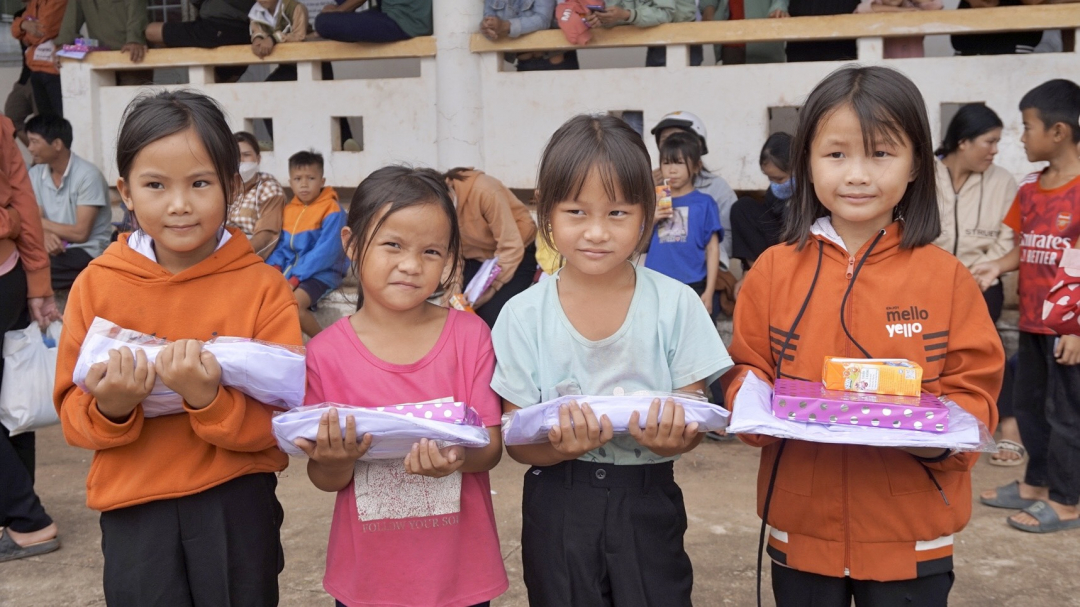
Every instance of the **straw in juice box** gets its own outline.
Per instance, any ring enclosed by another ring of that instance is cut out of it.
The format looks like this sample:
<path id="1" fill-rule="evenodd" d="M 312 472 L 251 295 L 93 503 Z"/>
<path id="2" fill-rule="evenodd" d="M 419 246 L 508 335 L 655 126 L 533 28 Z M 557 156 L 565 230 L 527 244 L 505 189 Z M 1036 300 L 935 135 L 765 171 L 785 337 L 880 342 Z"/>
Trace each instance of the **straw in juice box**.
<path id="1" fill-rule="evenodd" d="M 904 359 L 866 359 L 826 357 L 822 374 L 822 381 L 826 389 L 903 396 L 918 396 L 921 392 L 922 369 L 914 362 Z"/>

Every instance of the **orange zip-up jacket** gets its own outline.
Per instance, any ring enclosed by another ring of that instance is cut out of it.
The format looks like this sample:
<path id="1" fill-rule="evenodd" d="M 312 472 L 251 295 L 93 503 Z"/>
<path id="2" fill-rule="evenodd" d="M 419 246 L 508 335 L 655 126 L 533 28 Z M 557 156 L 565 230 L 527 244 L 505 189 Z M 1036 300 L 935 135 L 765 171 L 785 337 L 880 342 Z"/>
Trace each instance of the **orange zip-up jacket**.
<path id="1" fill-rule="evenodd" d="M 33 71 L 56 75 L 60 73 L 55 64 L 55 55 L 51 54 L 47 57 L 40 59 L 34 57 L 39 45 L 52 40 L 58 35 L 67 6 L 67 0 L 30 0 L 23 15 L 15 18 L 12 23 L 11 29 L 13 37 L 20 41 L 28 46 L 25 55 L 27 66 Z M 40 36 L 22 30 L 23 21 L 36 21 L 41 31 Z"/>
<path id="2" fill-rule="evenodd" d="M 950 398 L 993 430 L 997 421 L 996 398 L 1002 384 L 1004 351 L 976 282 L 957 258 L 935 246 L 900 249 L 900 224 L 893 223 L 851 256 L 827 218 L 822 218 L 802 251 L 786 244 L 767 249 L 747 275 L 735 309 L 734 334 L 729 350 L 737 365 L 723 377 L 728 403 L 733 403 L 746 375 L 751 372 L 772 383 L 778 366 L 783 377 L 820 382 L 824 356 L 908 358 L 924 368 L 923 390 Z M 772 528 L 767 549 L 774 561 L 794 569 L 826 576 L 883 581 L 905 580 L 951 571 L 953 536 L 965 526 L 971 516 L 971 469 L 977 460 L 978 453 L 954 454 L 940 461 L 921 461 L 901 449 L 829 444 L 787 440 L 777 470 L 768 521 Z M 781 440 L 766 436 L 740 436 L 746 443 L 763 448 L 758 476 L 758 512 L 760 517 Z"/>
<path id="3" fill-rule="evenodd" d="M 73 384 L 72 378 L 81 345 L 94 318 L 101 317 L 126 328 L 173 341 L 181 339 L 209 340 L 215 336 L 246 337 L 287 345 L 300 345 L 302 341 L 295 300 L 283 276 L 256 256 L 243 233 L 233 227 L 230 240 L 202 262 L 175 275 L 130 247 L 124 234 L 80 274 L 70 291 L 59 348 L 54 397 L 67 443 L 95 451 L 87 480 L 87 506 L 104 511 L 197 493 L 249 473 L 283 471 L 289 458 L 277 448 L 271 432 L 272 409 L 233 388 L 220 387 L 214 402 L 200 410 L 188 408 L 181 414 L 145 419 L 140 405 L 125 423 L 114 423 L 97 410 L 96 399 Z"/>

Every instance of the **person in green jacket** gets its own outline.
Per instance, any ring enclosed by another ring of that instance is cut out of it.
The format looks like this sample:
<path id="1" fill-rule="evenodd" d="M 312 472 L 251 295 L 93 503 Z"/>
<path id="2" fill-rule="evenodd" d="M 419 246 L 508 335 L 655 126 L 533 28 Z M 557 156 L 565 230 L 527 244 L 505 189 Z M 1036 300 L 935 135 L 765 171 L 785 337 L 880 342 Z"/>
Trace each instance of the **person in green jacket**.
<path id="1" fill-rule="evenodd" d="M 697 21 L 699 17 L 695 0 L 610 0 L 603 11 L 591 11 L 585 18 L 590 27 L 611 27 L 621 25 L 632 25 L 638 27 L 650 27 L 664 23 L 687 22 Z M 666 66 L 666 47 L 648 47 L 646 62 L 647 67 Z M 701 45 L 691 45 L 690 50 L 690 64 L 696 66 L 703 62 L 703 51 Z"/>
<path id="2" fill-rule="evenodd" d="M 56 45 L 73 44 L 85 24 L 88 37 L 97 40 L 99 46 L 129 54 L 132 63 L 141 63 L 147 54 L 147 41 L 145 35 L 148 19 L 147 0 L 125 0 L 121 3 L 92 0 L 69 0 L 56 41 Z M 119 70 L 117 74 L 117 84 L 122 85 L 134 85 L 152 82 L 153 70 Z"/>

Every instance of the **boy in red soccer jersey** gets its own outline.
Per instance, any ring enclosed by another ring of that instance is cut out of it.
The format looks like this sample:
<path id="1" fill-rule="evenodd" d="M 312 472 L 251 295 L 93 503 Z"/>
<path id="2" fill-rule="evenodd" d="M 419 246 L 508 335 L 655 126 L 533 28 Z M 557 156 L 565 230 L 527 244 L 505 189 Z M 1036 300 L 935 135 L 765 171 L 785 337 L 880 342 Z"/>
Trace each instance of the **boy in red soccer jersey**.
<path id="1" fill-rule="evenodd" d="M 1019 239 L 1016 247 L 1002 258 L 971 267 L 973 273 L 984 289 L 1003 273 L 1019 269 L 1020 310 L 1018 368 L 1014 394 L 1018 425 L 1030 458 L 1023 480 L 981 494 L 981 502 L 990 506 L 1024 510 L 1008 518 L 1009 525 L 1025 531 L 1043 533 L 1080 527 L 1080 396 L 1080 335 L 1058 335 L 1043 324 L 1043 305 L 1065 251 L 1074 247 L 1080 234 L 1080 159 L 1077 155 L 1077 144 L 1080 140 L 1080 85 L 1060 79 L 1047 82 L 1028 92 L 1020 102 L 1024 127 L 1023 141 L 1029 162 L 1049 161 L 1049 167 L 1024 179 L 1004 223 L 1013 229 Z"/>

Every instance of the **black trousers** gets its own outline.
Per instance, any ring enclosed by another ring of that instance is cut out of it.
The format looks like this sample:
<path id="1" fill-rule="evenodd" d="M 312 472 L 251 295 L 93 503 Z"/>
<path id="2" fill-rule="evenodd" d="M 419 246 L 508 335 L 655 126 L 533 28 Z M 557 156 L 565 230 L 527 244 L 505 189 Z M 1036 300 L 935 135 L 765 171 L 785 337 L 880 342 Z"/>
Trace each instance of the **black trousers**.
<path id="1" fill-rule="evenodd" d="M 672 463 L 633 465 L 594 464 L 575 460 L 547 467 L 531 467 L 525 475 L 523 494 L 522 553 L 524 577 L 531 606 L 606 607 L 690 606 L 694 573 L 683 543 L 687 520 L 681 491 L 674 480 Z"/>
<path id="2" fill-rule="evenodd" d="M 646 67 L 659 67 L 666 66 L 666 47 L 661 46 L 657 47 L 647 47 Z M 703 62 L 703 45 L 689 45 L 689 64 L 692 66 L 700 66 Z"/>
<path id="3" fill-rule="evenodd" d="M 779 243 L 786 206 L 785 202 L 767 194 L 763 202 L 747 196 L 740 197 L 732 206 L 729 226 L 732 242 L 732 257 L 744 261 L 744 269 L 754 262 L 768 248 Z"/>
<path id="4" fill-rule="evenodd" d="M 1049 487 L 1050 499 L 1060 504 L 1073 505 L 1080 503 L 1080 366 L 1062 366 L 1054 360 L 1053 352 L 1055 336 L 1034 334 L 1020 331 L 1013 405 L 1021 436 L 1029 457 L 1024 482 L 1035 487 Z"/>
<path id="5" fill-rule="evenodd" d="M 275 494 L 277 479 L 273 473 L 256 473 L 243 476 L 193 495 L 103 512 L 100 518 L 104 559 L 104 593 L 108 605 L 138 605 L 260 607 L 278 604 L 278 575 L 285 565 L 279 533 L 284 514 Z"/>
<path id="6" fill-rule="evenodd" d="M 526 246 L 523 258 L 510 280 L 506 281 L 488 302 L 476 310 L 477 315 L 487 323 L 492 328 L 503 306 L 514 296 L 528 288 L 533 284 L 537 265 L 535 244 L 530 243 Z M 463 285 L 467 285 L 479 270 L 483 262 L 466 258 L 463 270 Z"/>
<path id="7" fill-rule="evenodd" d="M 71 247 L 59 254 L 50 256 L 52 286 L 54 290 L 70 289 L 76 278 L 89 264 L 93 259 L 83 248 Z"/>
<path id="8" fill-rule="evenodd" d="M 788 63 L 801 62 L 828 61 L 851 61 L 857 59 L 857 50 L 855 40 L 820 40 L 805 42 L 788 42 L 785 48 Z"/>
<path id="9" fill-rule="evenodd" d="M 886 582 L 867 581 L 825 576 L 803 572 L 773 563 L 771 568 L 773 591 L 777 607 L 849 607 L 853 599 L 857 607 L 947 607 L 948 596 L 954 581 L 954 573 L 950 572 L 909 580 Z"/>
<path id="10" fill-rule="evenodd" d="M 35 433 L 25 433 L 9 438 L 8 430 L 0 424 L 0 526 L 10 526 L 15 532 L 26 533 L 41 530 L 52 523 L 34 490 L 35 448 Z M 30 321 L 27 299 L 26 276 L 20 261 L 11 271 L 0 277 L 0 351 L 2 351 L 5 331 L 27 328 Z M 0 382 L 3 374 L 3 360 L 0 356 Z"/>
<path id="11" fill-rule="evenodd" d="M 48 115 L 63 116 L 63 107 L 61 87 L 61 80 L 59 75 L 40 72 L 32 72 L 30 80 L 33 92 L 34 100 L 39 114 Z"/>

